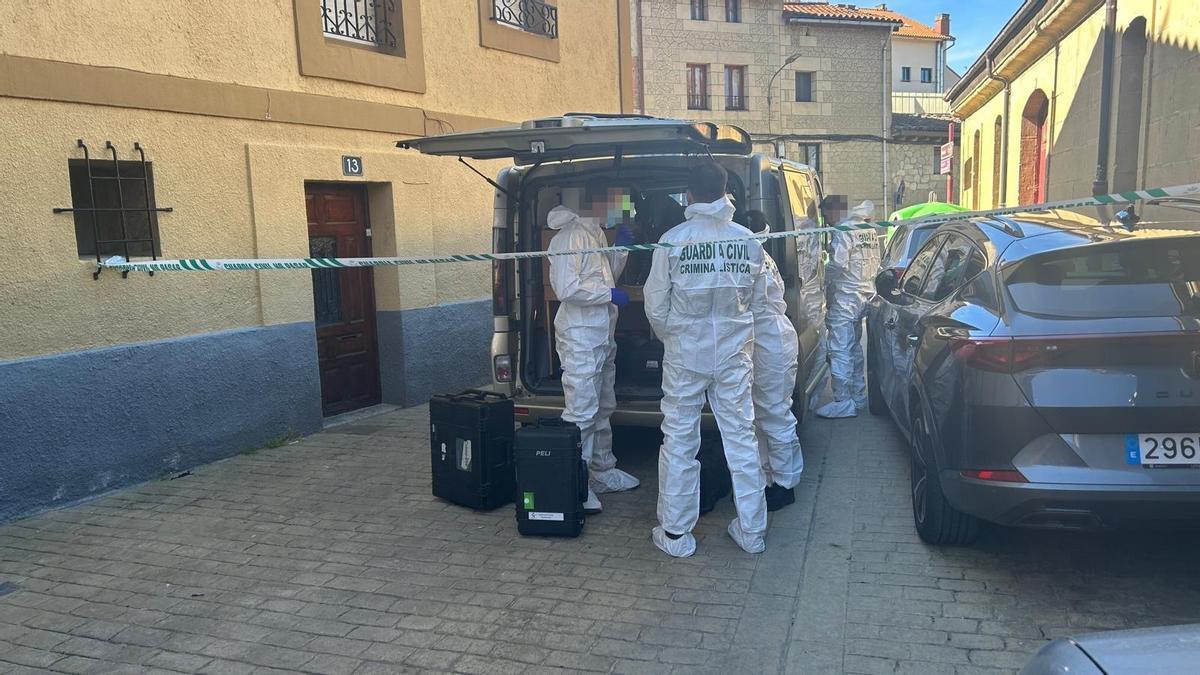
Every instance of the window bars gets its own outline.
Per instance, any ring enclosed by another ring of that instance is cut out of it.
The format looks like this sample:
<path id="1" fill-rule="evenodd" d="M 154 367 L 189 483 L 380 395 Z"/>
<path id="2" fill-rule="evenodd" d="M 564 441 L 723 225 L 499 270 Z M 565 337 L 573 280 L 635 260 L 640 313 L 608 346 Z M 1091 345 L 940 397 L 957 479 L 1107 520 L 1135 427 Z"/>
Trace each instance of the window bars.
<path id="1" fill-rule="evenodd" d="M 386 51 L 395 51 L 398 47 L 398 40 L 393 28 L 393 19 L 396 15 L 396 0 L 321 0 L 324 33 L 332 37 L 366 45 L 372 45 Z"/>
<path id="2" fill-rule="evenodd" d="M 492 20 L 532 33 L 554 39 L 558 39 L 558 22 L 557 7 L 538 0 L 493 0 Z"/>
<path id="3" fill-rule="evenodd" d="M 103 268 L 100 264 L 104 255 L 120 251 L 128 261 L 132 254 L 146 252 L 154 261 L 161 253 L 157 224 L 157 214 L 174 210 L 170 207 L 157 207 L 154 199 L 152 164 L 146 160 L 143 147 L 136 141 L 133 146 L 139 159 L 130 161 L 119 161 L 115 147 L 110 140 L 104 144 L 112 159 L 106 160 L 93 159 L 87 145 L 79 138 L 76 146 L 83 150 L 83 160 L 70 160 L 69 166 L 72 179 L 72 206 L 52 208 L 53 213 L 72 213 L 75 218 L 77 240 L 81 256 L 86 252 L 89 239 L 97 267 L 92 279 L 97 279 Z M 131 236 L 132 225 L 139 221 L 145 224 L 143 236 Z M 111 237 L 105 233 L 119 231 L 120 237 Z M 122 272 L 123 279 L 129 272 Z"/>

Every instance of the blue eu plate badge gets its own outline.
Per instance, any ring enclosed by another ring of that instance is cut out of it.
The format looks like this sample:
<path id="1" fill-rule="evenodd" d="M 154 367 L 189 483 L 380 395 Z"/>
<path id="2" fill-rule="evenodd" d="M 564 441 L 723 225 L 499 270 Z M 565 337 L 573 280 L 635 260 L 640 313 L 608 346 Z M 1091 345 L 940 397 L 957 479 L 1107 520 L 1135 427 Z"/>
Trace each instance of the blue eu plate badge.
<path id="1" fill-rule="evenodd" d="M 1139 440 L 1137 434 L 1127 434 L 1125 443 L 1126 455 L 1126 462 L 1130 465 L 1140 465 L 1141 463 L 1139 444 Z"/>

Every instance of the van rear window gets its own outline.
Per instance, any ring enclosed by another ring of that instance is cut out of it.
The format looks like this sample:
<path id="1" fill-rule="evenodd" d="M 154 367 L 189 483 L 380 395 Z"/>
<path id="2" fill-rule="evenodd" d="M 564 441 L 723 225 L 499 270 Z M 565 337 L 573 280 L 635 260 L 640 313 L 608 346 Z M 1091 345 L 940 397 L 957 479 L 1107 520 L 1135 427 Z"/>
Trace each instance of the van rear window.
<path id="1" fill-rule="evenodd" d="M 1005 284 L 1016 307 L 1024 313 L 1067 318 L 1107 318 L 1200 315 L 1200 237 L 1174 237 L 1169 238 L 1133 240 L 1056 251 L 1034 256 L 1018 264 L 1007 274 Z"/>

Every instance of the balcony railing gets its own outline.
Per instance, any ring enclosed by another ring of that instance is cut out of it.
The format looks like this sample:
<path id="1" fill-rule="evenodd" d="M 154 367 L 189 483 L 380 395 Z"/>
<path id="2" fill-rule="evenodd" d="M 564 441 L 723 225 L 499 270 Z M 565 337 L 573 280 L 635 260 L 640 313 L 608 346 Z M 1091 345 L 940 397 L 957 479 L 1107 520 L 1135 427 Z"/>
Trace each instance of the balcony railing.
<path id="1" fill-rule="evenodd" d="M 731 111 L 742 111 L 747 110 L 747 98 L 743 95 L 726 95 L 725 100 L 725 109 Z"/>
<path id="2" fill-rule="evenodd" d="M 707 110 L 709 107 L 708 99 L 707 95 L 688 94 L 687 99 L 687 108 L 691 110 Z"/>
<path id="3" fill-rule="evenodd" d="M 321 0 L 324 33 L 331 37 L 357 43 L 374 46 L 387 51 L 395 50 L 399 45 L 393 29 L 393 19 L 396 14 L 396 0 Z"/>
<path id="4" fill-rule="evenodd" d="M 558 26 L 557 7 L 538 0 L 493 0 L 492 20 L 532 33 L 554 39 L 558 38 Z"/>

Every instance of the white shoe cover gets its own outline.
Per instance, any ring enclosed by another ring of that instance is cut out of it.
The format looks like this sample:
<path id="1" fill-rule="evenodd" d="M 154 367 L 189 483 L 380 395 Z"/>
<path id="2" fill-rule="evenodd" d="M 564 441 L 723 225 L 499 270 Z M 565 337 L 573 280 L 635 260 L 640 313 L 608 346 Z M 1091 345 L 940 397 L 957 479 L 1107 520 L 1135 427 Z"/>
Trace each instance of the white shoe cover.
<path id="1" fill-rule="evenodd" d="M 727 529 L 728 535 L 745 551 L 753 554 L 762 553 L 765 549 L 765 542 L 762 535 L 751 535 L 747 534 L 741 529 L 739 520 L 735 517 L 730 523 Z"/>
<path id="2" fill-rule="evenodd" d="M 602 511 L 602 507 L 601 503 L 594 492 L 589 487 L 587 498 L 583 504 L 585 514 L 597 514 Z"/>
<path id="3" fill-rule="evenodd" d="M 676 539 L 673 539 L 667 536 L 665 531 L 660 525 L 652 529 L 652 539 L 658 548 L 672 557 L 688 557 L 694 554 L 696 549 L 696 541 L 692 534 L 688 533 Z"/>
<path id="4" fill-rule="evenodd" d="M 851 400 L 838 401 L 834 400 L 814 410 L 814 412 L 818 417 L 831 419 L 856 417 L 858 413 L 856 404 Z"/>
<path id="5" fill-rule="evenodd" d="M 591 472 L 589 478 L 589 485 L 596 494 L 619 492 L 635 489 L 640 485 L 640 481 L 632 475 L 616 468 L 598 472 Z"/>

